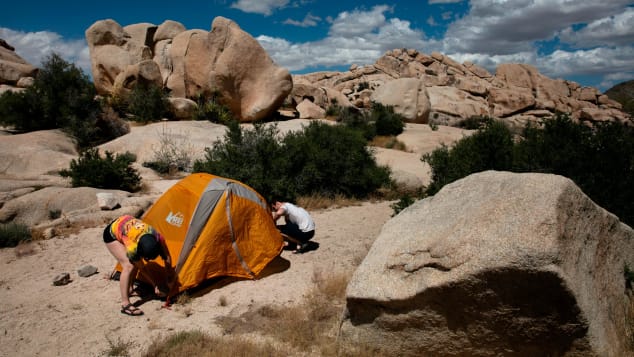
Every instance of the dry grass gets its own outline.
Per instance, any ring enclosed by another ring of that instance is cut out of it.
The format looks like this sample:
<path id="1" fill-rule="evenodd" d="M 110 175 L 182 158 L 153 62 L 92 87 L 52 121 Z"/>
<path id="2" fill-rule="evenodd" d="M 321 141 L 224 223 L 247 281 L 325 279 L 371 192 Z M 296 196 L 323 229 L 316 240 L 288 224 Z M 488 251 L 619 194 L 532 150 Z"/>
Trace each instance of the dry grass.
<path id="1" fill-rule="evenodd" d="M 308 210 L 314 210 L 332 208 L 338 208 L 350 206 L 358 206 L 362 203 L 359 199 L 350 198 L 340 195 L 338 195 L 333 198 L 317 195 L 313 195 L 309 196 L 303 196 L 298 198 L 297 203 L 300 206 Z"/>
<path id="2" fill-rule="evenodd" d="M 157 338 L 142 356 L 253 356 L 257 355 L 274 356 L 287 356 L 307 353 L 322 356 L 337 356 L 336 336 L 345 301 L 345 292 L 351 272 L 326 274 L 321 271 L 315 271 L 312 278 L 314 287 L 300 304 L 292 306 L 262 306 L 249 311 L 238 317 L 223 317 L 216 321 L 224 330 L 225 337 L 214 337 L 199 331 L 189 331 L 176 333 L 164 338 Z"/>
<path id="3" fill-rule="evenodd" d="M 393 136 L 375 136 L 369 144 L 371 146 L 403 151 L 407 152 L 408 150 L 404 143 L 398 140 Z"/>

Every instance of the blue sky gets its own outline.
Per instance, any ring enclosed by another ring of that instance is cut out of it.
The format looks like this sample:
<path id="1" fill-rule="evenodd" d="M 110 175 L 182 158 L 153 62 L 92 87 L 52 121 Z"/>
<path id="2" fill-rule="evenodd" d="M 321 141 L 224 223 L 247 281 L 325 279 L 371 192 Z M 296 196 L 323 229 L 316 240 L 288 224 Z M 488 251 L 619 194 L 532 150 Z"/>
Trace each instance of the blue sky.
<path id="1" fill-rule="evenodd" d="M 18 54 L 34 65 L 40 65 L 44 57 L 54 51 L 81 68 L 90 76 L 90 61 L 84 33 L 95 21 L 111 18 L 123 26 L 139 23 L 161 24 L 165 20 L 179 21 L 188 29 L 210 30 L 213 19 L 218 15 L 234 20 L 244 30 L 258 40 L 277 64 L 296 74 L 327 70 L 347 70 L 351 64 L 363 65 L 373 63 L 388 50 L 396 48 L 413 48 L 427 54 L 438 51 L 460 62 L 469 61 L 479 64 L 493 73 L 499 63 L 526 63 L 536 66 L 541 73 L 552 78 L 562 78 L 605 90 L 618 83 L 634 79 L 634 0 L 410 0 L 394 2 L 380 1 L 285 0 L 129 1 L 111 0 L 106 2 L 84 1 L 37 1 L 21 0 L 5 5 L 0 13 L 0 37 L 13 46 Z"/>

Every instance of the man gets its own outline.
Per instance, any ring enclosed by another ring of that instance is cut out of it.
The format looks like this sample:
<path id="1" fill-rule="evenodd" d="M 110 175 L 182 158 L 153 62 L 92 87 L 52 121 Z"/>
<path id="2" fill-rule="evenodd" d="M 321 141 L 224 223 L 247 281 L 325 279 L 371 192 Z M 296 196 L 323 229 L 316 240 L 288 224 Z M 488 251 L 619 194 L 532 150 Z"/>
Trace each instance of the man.
<path id="1" fill-rule="evenodd" d="M 272 215 L 275 222 L 281 217 L 285 217 L 285 224 L 277 226 L 284 238 L 288 242 L 287 245 L 291 249 L 296 248 L 295 253 L 303 253 L 307 251 L 309 247 L 308 241 L 315 235 L 315 224 L 311 216 L 305 209 L 288 202 L 281 202 L 276 200 L 272 204 Z"/>

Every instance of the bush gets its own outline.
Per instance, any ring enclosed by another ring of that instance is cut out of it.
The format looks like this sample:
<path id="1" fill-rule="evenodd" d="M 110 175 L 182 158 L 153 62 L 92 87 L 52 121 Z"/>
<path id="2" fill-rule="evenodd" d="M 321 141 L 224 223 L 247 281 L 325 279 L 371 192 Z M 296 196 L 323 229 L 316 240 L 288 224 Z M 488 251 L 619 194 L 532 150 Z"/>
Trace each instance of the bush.
<path id="1" fill-rule="evenodd" d="M 278 130 L 276 125 L 255 124 L 253 130 L 242 130 L 238 121 L 229 121 L 225 135 L 220 139 L 215 141 L 211 148 L 205 148 L 205 160 L 197 160 L 194 164 L 193 172 L 206 172 L 216 175 L 231 178 L 246 183 L 262 194 L 267 193 L 283 194 L 287 192 L 285 166 L 282 147 L 278 141 Z"/>
<path id="2" fill-rule="evenodd" d="M 384 167 L 378 167 L 371 154 L 366 148 L 366 142 L 359 132 L 345 127 L 313 122 L 301 131 L 289 133 L 279 141 L 279 133 L 276 125 L 256 124 L 253 130 L 242 130 L 238 122 L 231 122 L 223 139 L 215 142 L 212 148 L 206 148 L 205 160 L 194 162 L 194 172 L 206 172 L 238 180 L 249 185 L 269 199 L 274 196 L 287 200 L 295 201 L 298 196 L 307 196 L 317 194 L 333 197 L 338 194 L 350 197 L 363 197 L 389 182 L 389 170 Z"/>
<path id="3" fill-rule="evenodd" d="M 445 185 L 473 173 L 491 169 L 496 170 L 507 170 L 511 167 L 513 158 L 513 146 L 512 135 L 509 130 L 503 123 L 495 122 L 490 122 L 473 134 L 457 142 L 451 149 L 444 145 L 430 153 L 423 156 L 422 160 L 428 163 L 432 170 L 432 180 L 426 191 L 426 194 L 433 195 Z"/>
<path id="4" fill-rule="evenodd" d="M 10 223 L 6 224 L 0 224 L 0 248 L 12 247 L 16 247 L 20 242 L 25 242 L 31 240 L 31 234 L 29 229 L 26 225 L 15 223 Z"/>
<path id="5" fill-rule="evenodd" d="M 66 62 L 57 54 L 53 54 L 45 59 L 33 85 L 18 93 L 6 92 L 0 97 L 0 124 L 14 127 L 17 130 L 26 132 L 39 130 L 60 129 L 73 138 L 80 149 L 96 145 L 110 140 L 121 135 L 121 131 L 116 127 L 121 127 L 108 112 L 102 112 L 101 103 L 96 99 L 96 91 L 93 84 L 85 74 L 73 64 Z"/>
<path id="6" fill-rule="evenodd" d="M 366 146 L 367 142 L 359 132 L 343 126 L 331 125 L 312 121 L 302 132 L 290 132 L 283 140 L 286 167 L 287 183 L 294 188 L 297 194 L 305 195 L 316 193 L 331 197 L 339 194 L 349 197 L 361 198 L 365 196 L 390 182 L 388 167 L 378 167 L 372 154 Z"/>
<path id="7" fill-rule="evenodd" d="M 197 101 L 198 105 L 198 108 L 193 117 L 194 120 L 207 120 L 213 123 L 220 123 L 225 125 L 234 120 L 233 114 L 227 106 L 221 104 L 218 100 L 219 93 L 214 93 L 207 101 L 203 95 L 199 96 Z"/>
<path id="8" fill-rule="evenodd" d="M 43 61 L 42 66 L 35 79 L 33 85 L 18 93 L 6 92 L 0 97 L 0 124 L 10 126 L 24 132 L 61 128 L 75 139 L 79 147 L 86 147 L 96 142 L 102 141 L 101 134 L 95 124 L 101 109 L 100 103 L 95 99 L 96 91 L 93 84 L 83 72 L 73 64 L 66 62 L 57 54 L 52 54 Z"/>
<path id="9" fill-rule="evenodd" d="M 520 141 L 513 143 L 510 133 L 502 124 L 490 123 L 480 129 L 473 135 L 460 140 L 452 149 L 444 146 L 421 158 L 430 164 L 432 171 L 432 181 L 426 190 L 426 194 L 433 194 L 446 184 L 476 172 L 492 169 L 520 172 L 535 172 L 550 173 L 565 176 L 571 179 L 597 204 L 620 217 L 623 222 L 629 225 L 634 224 L 634 208 L 631 204 L 634 199 L 634 188 L 631 184 L 634 180 L 634 129 L 618 123 L 599 123 L 593 128 L 574 122 L 566 114 L 558 114 L 551 118 L 544 120 L 541 129 L 527 125 Z"/>
<path id="10" fill-rule="evenodd" d="M 170 106 L 167 93 L 159 86 L 149 83 L 138 83 L 133 89 L 125 101 L 127 105 L 127 112 L 131 115 L 133 120 L 144 123 L 158 121 L 162 119 L 169 114 L 169 110 Z"/>
<path id="11" fill-rule="evenodd" d="M 401 134 L 404 128 L 404 119 L 402 115 L 395 113 L 392 106 L 385 106 L 379 103 L 373 103 L 371 112 L 370 113 L 370 122 L 374 123 L 376 130 L 376 135 L 389 136 L 393 135 L 394 136 Z"/>
<path id="12" fill-rule="evenodd" d="M 128 152 L 124 154 L 116 155 L 108 151 L 105 152 L 105 158 L 101 158 L 98 149 L 94 148 L 83 151 L 77 160 L 73 159 L 70 164 L 70 169 L 60 171 L 60 175 L 64 177 L 72 177 L 72 187 L 82 187 L 86 186 L 91 187 L 107 189 L 117 189 L 132 192 L 137 191 L 140 187 L 141 178 L 136 170 L 130 164 L 136 160 L 134 155 Z"/>
<path id="13" fill-rule="evenodd" d="M 194 152 L 194 148 L 188 141 L 189 133 L 183 133 L 178 141 L 178 137 L 164 128 L 159 135 L 159 146 L 153 150 L 153 160 L 148 162 L 143 163 L 143 167 L 148 167 L 162 174 L 169 173 L 171 168 L 175 168 L 180 171 L 188 171 L 191 169 L 192 157 Z"/>

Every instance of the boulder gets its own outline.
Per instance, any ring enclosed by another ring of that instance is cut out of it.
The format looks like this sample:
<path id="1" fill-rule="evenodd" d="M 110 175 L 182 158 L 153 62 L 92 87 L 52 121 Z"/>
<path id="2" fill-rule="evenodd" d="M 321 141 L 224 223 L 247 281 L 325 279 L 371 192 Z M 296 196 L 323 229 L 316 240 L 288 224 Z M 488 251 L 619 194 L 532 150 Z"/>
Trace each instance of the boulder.
<path id="1" fill-rule="evenodd" d="M 38 69 L 32 65 L 15 53 L 14 48 L 1 39 L 0 40 L 0 84 L 9 84 L 15 86 L 21 78 L 28 77 L 34 77 L 37 73 Z"/>
<path id="2" fill-rule="evenodd" d="M 213 71 L 204 74 L 210 79 L 210 89 L 219 90 L 225 102 L 236 116 L 243 121 L 255 121 L 266 117 L 274 113 L 281 105 L 293 87 L 291 75 L 287 70 L 277 66 L 258 42 L 231 20 L 221 17 L 216 17 L 213 22 L 211 31 L 208 37 L 209 58 L 213 64 Z"/>
<path id="3" fill-rule="evenodd" d="M 305 98 L 300 104 L 298 104 L 296 108 L 299 113 L 299 119 L 320 119 L 325 118 L 325 114 L 326 114 L 325 110 L 311 101 Z"/>
<path id="4" fill-rule="evenodd" d="M 340 352 L 353 352 L 358 345 L 387 355 L 410 356 L 452 356 L 461 355 L 484 356 L 507 355 L 530 356 L 561 355 L 590 356 L 632 356 L 631 341 L 632 304 L 623 267 L 634 267 L 634 232 L 616 217 L 595 204 L 569 179 L 554 175 L 529 173 L 521 174 L 489 171 L 475 174 L 448 185 L 434 196 L 417 202 L 386 223 L 364 260 L 355 272 L 347 288 L 345 316 L 339 331 Z"/>
<path id="5" fill-rule="evenodd" d="M 395 113 L 401 114 L 408 122 L 419 123 L 427 123 L 430 110 L 430 102 L 425 85 L 420 79 L 414 78 L 400 78 L 386 83 L 376 89 L 371 95 L 372 100 L 387 106 L 392 106 Z"/>

